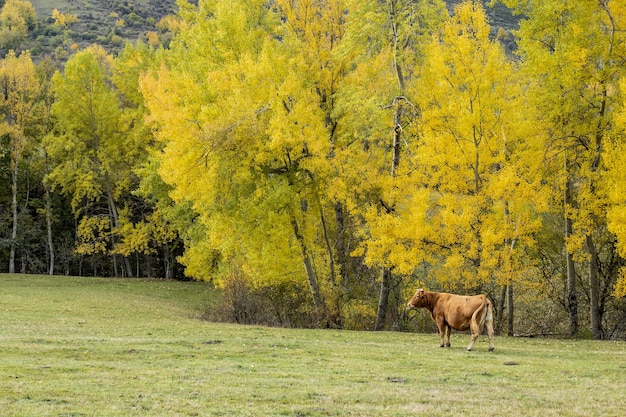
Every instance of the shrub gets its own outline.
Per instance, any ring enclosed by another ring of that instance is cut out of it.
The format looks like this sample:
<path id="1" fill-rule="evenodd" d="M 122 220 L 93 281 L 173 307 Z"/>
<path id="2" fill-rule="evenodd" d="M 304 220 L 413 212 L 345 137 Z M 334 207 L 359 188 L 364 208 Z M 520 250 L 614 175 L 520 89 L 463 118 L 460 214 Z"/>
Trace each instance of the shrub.
<path id="1" fill-rule="evenodd" d="M 343 310 L 344 316 L 344 328 L 352 330 L 373 330 L 376 318 L 376 312 L 371 305 L 367 305 L 361 302 L 355 301 L 345 306 Z"/>
<path id="2" fill-rule="evenodd" d="M 303 285 L 295 282 L 283 282 L 273 285 L 256 288 L 252 287 L 241 272 L 235 271 L 223 279 L 221 283 L 222 291 L 222 298 L 219 304 L 211 307 L 204 313 L 203 318 L 211 321 L 232 322 L 242 324 L 255 324 L 279 327 L 314 327 L 312 308 L 312 304 Z"/>

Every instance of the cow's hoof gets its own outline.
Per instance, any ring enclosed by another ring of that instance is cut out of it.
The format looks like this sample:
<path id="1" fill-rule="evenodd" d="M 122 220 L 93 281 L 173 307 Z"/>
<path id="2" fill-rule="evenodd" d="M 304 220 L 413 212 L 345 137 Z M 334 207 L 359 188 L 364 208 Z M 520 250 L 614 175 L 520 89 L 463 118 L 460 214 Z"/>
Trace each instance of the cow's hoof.
<path id="1" fill-rule="evenodd" d="M 492 352 L 496 349 L 494 347 L 490 347 L 489 350 L 489 352 Z"/>
<path id="2" fill-rule="evenodd" d="M 442 344 L 441 343 L 440 348 L 444 348 L 445 346 L 446 345 Z"/>
<path id="3" fill-rule="evenodd" d="M 470 348 L 466 348 L 466 351 L 470 352 L 472 349 Z"/>

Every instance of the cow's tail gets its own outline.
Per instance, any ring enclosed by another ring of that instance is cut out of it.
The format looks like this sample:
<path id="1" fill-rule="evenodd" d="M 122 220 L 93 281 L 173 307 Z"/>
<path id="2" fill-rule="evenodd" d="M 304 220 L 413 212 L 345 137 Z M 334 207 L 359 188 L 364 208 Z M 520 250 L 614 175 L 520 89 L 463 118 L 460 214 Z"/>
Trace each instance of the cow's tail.
<path id="1" fill-rule="evenodd" d="M 483 319 L 481 321 L 481 328 L 483 328 L 486 321 L 487 322 L 493 322 L 493 309 L 492 304 L 489 298 L 485 297 L 485 304 L 486 314 L 483 315 Z"/>
<path id="2" fill-rule="evenodd" d="M 480 322 L 478 323 L 479 327 L 479 332 L 482 333 L 486 322 L 494 320 L 493 319 L 492 304 L 488 297 L 485 296 L 484 301 L 474 314 L 476 315 L 480 314 Z"/>

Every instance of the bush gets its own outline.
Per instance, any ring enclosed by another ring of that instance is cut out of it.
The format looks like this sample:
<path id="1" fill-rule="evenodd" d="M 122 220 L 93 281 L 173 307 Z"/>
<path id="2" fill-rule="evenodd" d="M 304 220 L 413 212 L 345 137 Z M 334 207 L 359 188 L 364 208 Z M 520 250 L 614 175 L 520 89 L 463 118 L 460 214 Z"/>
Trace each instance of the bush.
<path id="1" fill-rule="evenodd" d="M 526 336 L 538 336 L 567 335 L 569 331 L 569 320 L 567 314 L 561 306 L 548 299 L 538 299 L 521 297 L 515 300 L 514 307 L 514 326 L 515 334 Z M 504 317 L 502 322 L 506 324 L 506 317 Z"/>
<path id="2" fill-rule="evenodd" d="M 222 281 L 222 298 L 219 304 L 211 307 L 204 313 L 203 318 L 211 321 L 230 322 L 242 324 L 251 324 L 281 327 L 288 327 L 309 328 L 314 326 L 312 302 L 305 286 L 295 282 L 281 282 L 273 285 L 256 288 L 252 287 L 241 272 L 233 272 Z"/>
<path id="3" fill-rule="evenodd" d="M 354 301 L 343 308 L 344 322 L 344 328 L 352 330 L 373 330 L 376 319 L 376 312 L 371 305 L 367 305 L 361 302 Z"/>
<path id="4" fill-rule="evenodd" d="M 112 45 L 119 46 L 123 45 L 124 41 L 122 37 L 118 35 L 112 35 L 110 39 L 110 44 Z"/>

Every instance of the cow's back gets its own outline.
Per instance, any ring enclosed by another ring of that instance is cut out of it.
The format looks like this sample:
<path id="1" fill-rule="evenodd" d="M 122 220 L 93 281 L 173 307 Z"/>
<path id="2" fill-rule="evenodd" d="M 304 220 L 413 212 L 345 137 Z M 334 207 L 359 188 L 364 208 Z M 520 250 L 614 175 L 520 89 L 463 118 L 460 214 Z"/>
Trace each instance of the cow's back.
<path id="1" fill-rule="evenodd" d="M 470 327 L 470 323 L 473 315 L 478 309 L 482 307 L 485 302 L 486 295 L 466 296 L 443 293 L 440 296 L 439 302 L 441 305 L 441 311 L 447 324 L 455 330 L 468 330 Z"/>

